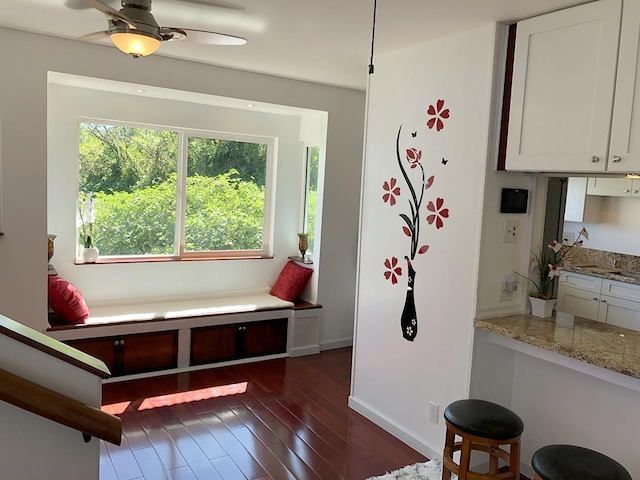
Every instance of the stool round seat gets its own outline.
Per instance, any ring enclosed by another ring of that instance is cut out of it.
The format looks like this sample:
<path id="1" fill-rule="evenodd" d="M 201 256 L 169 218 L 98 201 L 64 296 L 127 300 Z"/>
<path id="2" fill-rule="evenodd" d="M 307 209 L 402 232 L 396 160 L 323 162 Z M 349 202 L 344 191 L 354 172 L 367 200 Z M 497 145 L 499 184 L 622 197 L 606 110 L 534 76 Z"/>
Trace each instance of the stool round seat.
<path id="1" fill-rule="evenodd" d="M 575 479 L 586 480 L 633 480 L 625 468 L 617 462 L 604 454 L 583 447 L 568 445 L 548 445 L 536 451 L 533 456 L 531 461 L 533 469 L 538 478 L 544 480 L 571 480 Z"/>
<path id="2" fill-rule="evenodd" d="M 465 399 L 453 402 L 445 409 L 444 416 L 446 427 L 446 433 L 443 460 L 442 480 L 450 480 L 453 473 L 463 480 L 520 480 L 520 438 L 524 428 L 522 420 L 509 409 L 488 401 L 476 399 Z M 483 452 L 489 456 L 488 472 L 484 473 L 472 470 L 470 464 L 472 452 Z M 500 462 L 506 463 L 506 472 L 500 466 Z M 459 451 L 459 461 L 455 458 Z"/>
<path id="3" fill-rule="evenodd" d="M 520 417 L 507 408 L 488 401 L 476 399 L 466 399 L 453 402 L 445 410 L 444 419 L 463 432 L 476 436 L 498 440 L 518 437 L 523 433 L 524 425 Z"/>

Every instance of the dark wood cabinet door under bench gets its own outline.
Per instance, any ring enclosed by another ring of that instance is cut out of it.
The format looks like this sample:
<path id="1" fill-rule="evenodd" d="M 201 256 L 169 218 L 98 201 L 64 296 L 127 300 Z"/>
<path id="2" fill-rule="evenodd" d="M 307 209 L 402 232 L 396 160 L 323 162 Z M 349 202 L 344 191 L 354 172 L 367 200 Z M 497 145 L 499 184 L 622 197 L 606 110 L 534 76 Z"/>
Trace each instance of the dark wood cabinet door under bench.
<path id="1" fill-rule="evenodd" d="M 287 340 L 288 318 L 267 320 L 229 325 L 201 327 L 191 329 L 191 342 L 190 365 L 197 365 L 286 352 Z"/>
<path id="2" fill-rule="evenodd" d="M 178 341 L 178 330 L 124 335 L 77 340 L 70 340 L 65 343 L 103 361 L 114 376 L 126 375 L 168 369 L 177 367 Z"/>

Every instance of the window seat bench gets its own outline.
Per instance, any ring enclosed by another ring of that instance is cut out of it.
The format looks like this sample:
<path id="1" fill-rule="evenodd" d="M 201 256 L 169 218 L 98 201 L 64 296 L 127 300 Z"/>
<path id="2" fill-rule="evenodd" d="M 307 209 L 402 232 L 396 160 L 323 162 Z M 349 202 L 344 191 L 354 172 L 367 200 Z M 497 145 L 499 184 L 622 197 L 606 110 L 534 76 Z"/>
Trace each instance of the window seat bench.
<path id="1" fill-rule="evenodd" d="M 60 320 L 54 313 L 49 316 L 48 335 L 103 360 L 115 377 L 126 375 L 148 375 L 201 368 L 205 365 L 242 363 L 260 357 L 260 359 L 307 355 L 319 352 L 319 328 L 321 305 L 309 303 L 303 300 L 292 302 L 282 300 L 263 291 L 230 292 L 222 296 L 169 298 L 130 300 L 124 302 L 89 305 L 90 316 L 83 324 L 73 325 Z"/>

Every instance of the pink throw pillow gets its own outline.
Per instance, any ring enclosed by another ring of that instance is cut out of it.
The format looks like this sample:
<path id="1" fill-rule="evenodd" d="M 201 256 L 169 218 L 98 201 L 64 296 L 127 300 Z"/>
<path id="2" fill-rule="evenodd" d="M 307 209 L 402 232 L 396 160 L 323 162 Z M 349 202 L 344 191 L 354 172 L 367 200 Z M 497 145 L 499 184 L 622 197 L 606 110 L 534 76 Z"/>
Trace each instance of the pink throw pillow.
<path id="1" fill-rule="evenodd" d="M 306 285 L 314 270 L 298 265 L 290 260 L 284 267 L 272 288 L 270 294 L 284 300 L 292 302 L 296 300 Z"/>
<path id="2" fill-rule="evenodd" d="M 89 309 L 82 295 L 75 286 L 57 275 L 48 275 L 48 298 L 50 307 L 61 317 L 69 323 L 74 324 L 84 323 L 89 316 Z"/>

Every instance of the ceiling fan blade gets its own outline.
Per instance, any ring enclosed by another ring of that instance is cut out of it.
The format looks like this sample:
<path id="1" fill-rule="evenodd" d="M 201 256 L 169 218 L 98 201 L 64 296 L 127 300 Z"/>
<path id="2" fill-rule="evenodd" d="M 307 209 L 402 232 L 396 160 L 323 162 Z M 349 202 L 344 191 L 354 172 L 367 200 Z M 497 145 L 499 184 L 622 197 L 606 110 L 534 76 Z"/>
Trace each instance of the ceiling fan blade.
<path id="1" fill-rule="evenodd" d="M 98 40 L 109 37 L 109 32 L 107 31 L 99 31 L 101 32 L 96 32 L 84 35 L 84 36 L 78 38 L 78 40 L 90 42 L 93 41 Z"/>
<path id="2" fill-rule="evenodd" d="M 65 7 L 76 10 L 83 10 L 87 9 L 94 8 L 93 6 L 89 4 L 86 0 L 65 0 L 65 4 L 64 2 Z M 106 3 L 113 3 L 116 1 L 114 0 L 110 0 L 110 1 L 104 0 L 103 0 L 103 4 L 106 1 L 108 2 Z"/>
<path id="3" fill-rule="evenodd" d="M 129 27 L 133 29 L 137 29 L 135 22 L 124 15 L 117 10 L 99 0 L 83 0 L 84 4 L 88 5 L 90 7 L 98 10 L 105 14 L 110 20 L 115 20 L 120 21 L 126 23 Z"/>
<path id="4" fill-rule="evenodd" d="M 243 45 L 247 43 L 246 38 L 231 35 L 208 31 L 193 29 L 170 27 L 163 27 L 160 31 L 161 36 L 166 40 L 178 40 L 185 39 L 191 42 L 214 45 Z"/>
<path id="5" fill-rule="evenodd" d="M 233 4 L 228 2 L 213 0 L 178 0 L 185 3 L 189 3 L 220 8 L 227 9 L 237 10 L 241 11 L 245 10 L 245 7 Z"/>

